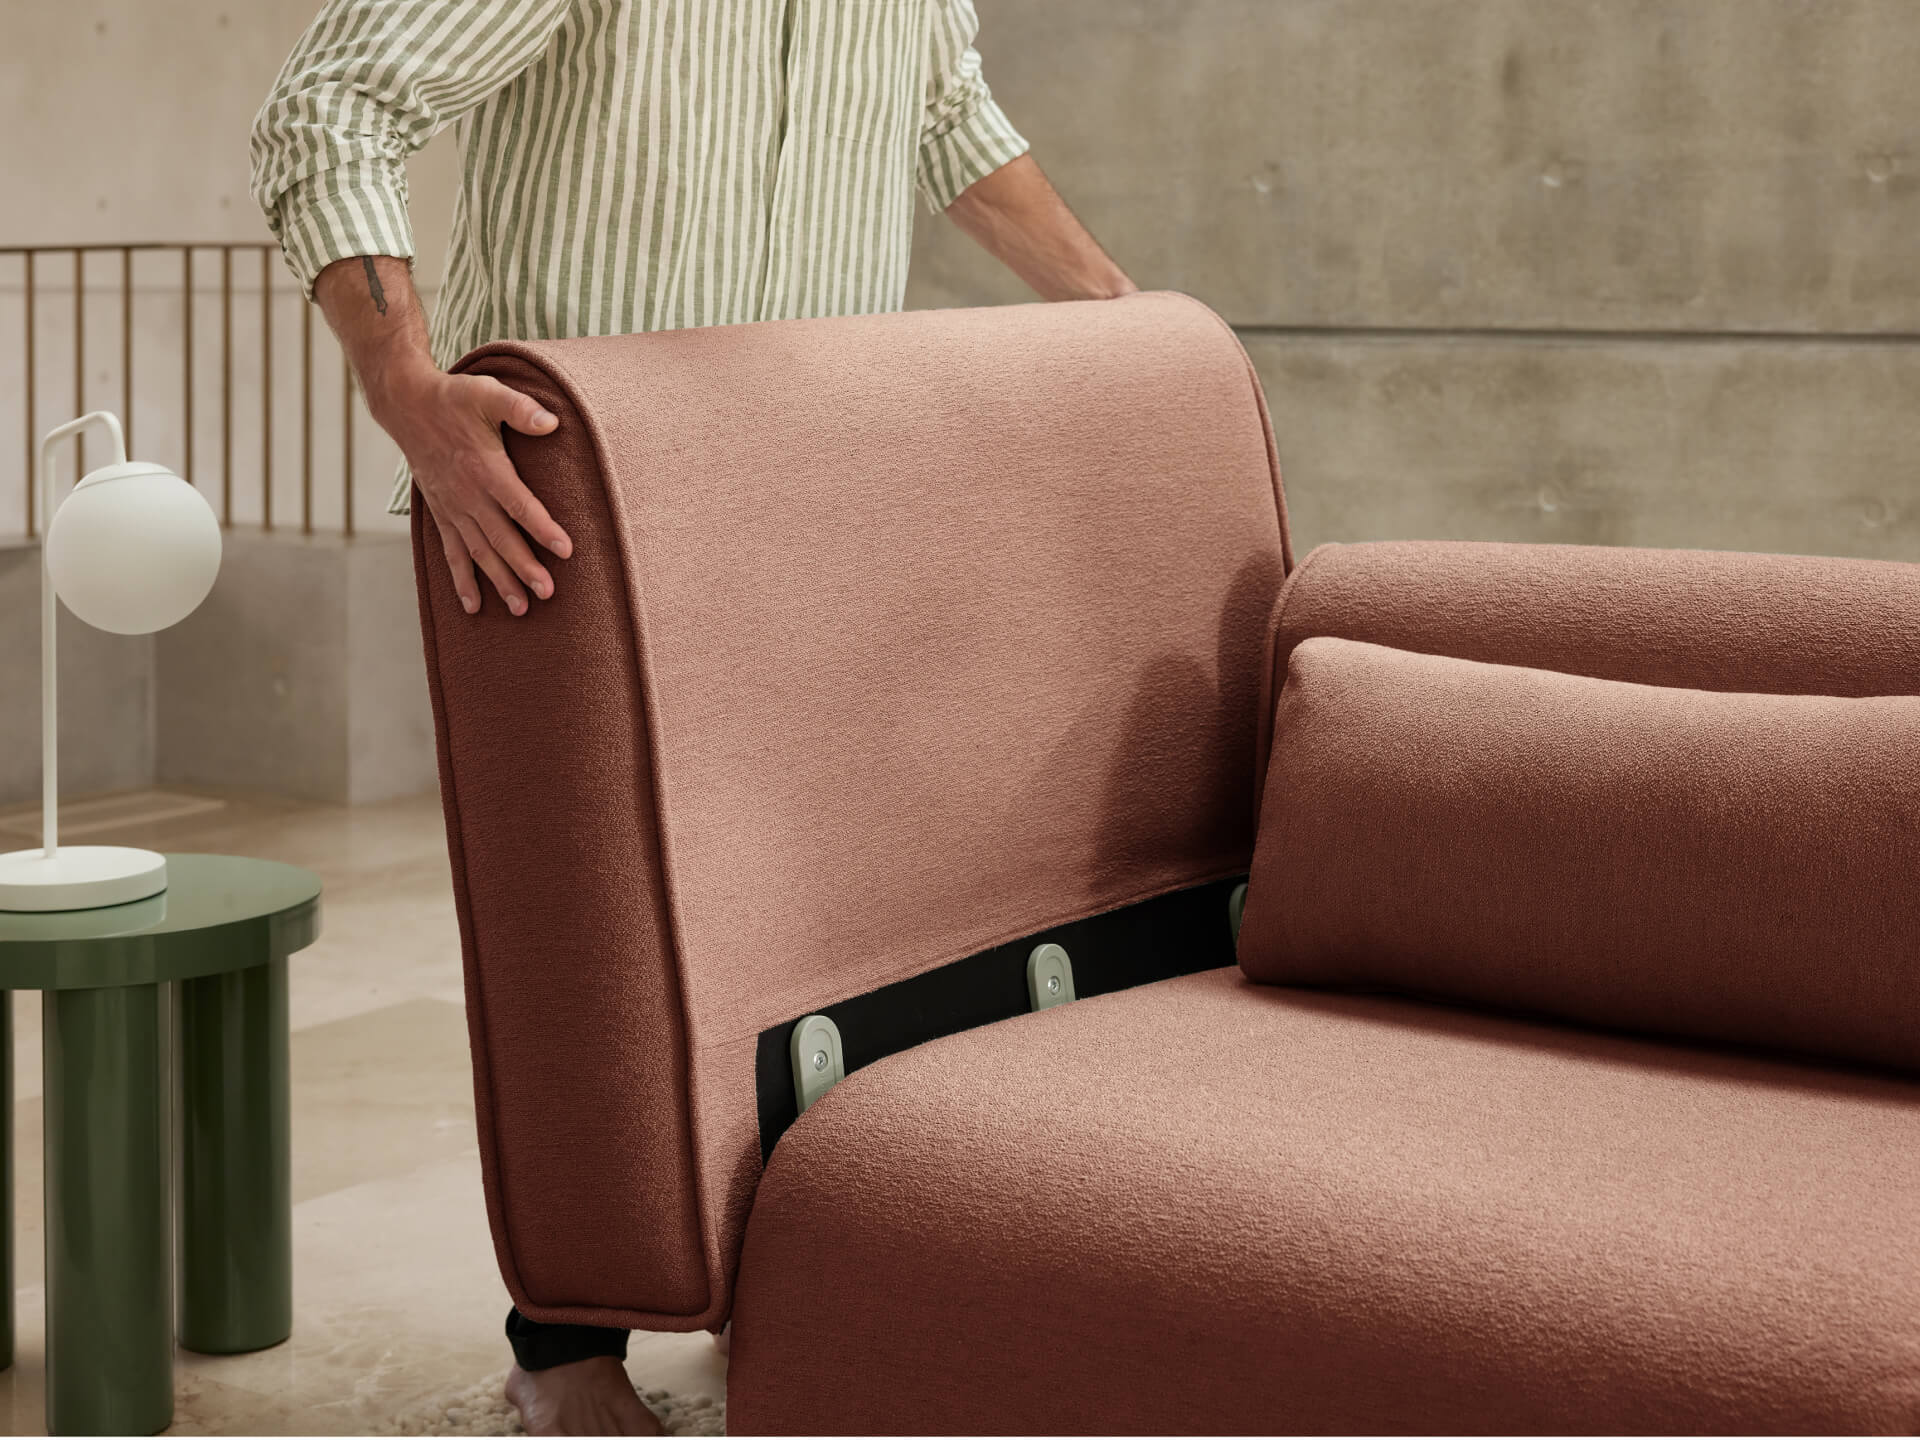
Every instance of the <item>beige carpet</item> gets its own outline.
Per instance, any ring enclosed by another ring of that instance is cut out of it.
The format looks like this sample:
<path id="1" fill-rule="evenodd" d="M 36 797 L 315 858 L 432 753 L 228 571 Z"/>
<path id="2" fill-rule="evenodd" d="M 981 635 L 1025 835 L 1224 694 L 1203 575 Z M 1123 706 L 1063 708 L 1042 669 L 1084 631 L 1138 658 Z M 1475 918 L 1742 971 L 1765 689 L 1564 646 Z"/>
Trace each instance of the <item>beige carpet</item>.
<path id="1" fill-rule="evenodd" d="M 429 1398 L 404 1412 L 378 1434 L 409 1436 L 499 1436 L 524 1434 L 516 1413 L 504 1396 L 505 1370 L 476 1383 Z M 705 1395 L 681 1396 L 662 1390 L 645 1390 L 641 1395 L 671 1436 L 724 1436 L 724 1400 Z"/>

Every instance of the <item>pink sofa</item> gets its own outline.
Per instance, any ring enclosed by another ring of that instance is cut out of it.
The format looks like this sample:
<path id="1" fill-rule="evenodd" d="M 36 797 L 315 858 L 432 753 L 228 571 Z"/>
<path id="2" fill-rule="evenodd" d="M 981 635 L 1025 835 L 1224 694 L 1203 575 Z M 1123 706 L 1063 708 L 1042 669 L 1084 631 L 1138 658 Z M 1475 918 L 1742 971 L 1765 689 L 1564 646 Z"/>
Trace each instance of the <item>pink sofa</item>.
<path id="1" fill-rule="evenodd" d="M 1295 566 L 1263 399 L 1231 331 L 1194 301 L 1163 294 L 1104 304 L 958 311 L 482 348 L 461 363 L 533 393 L 562 423 L 508 449 L 577 548 L 530 617 L 465 616 L 416 522 L 421 602 L 466 963 L 483 1173 L 503 1277 L 530 1318 L 664 1329 L 734 1326 L 729 1428 L 746 1431 L 1859 1430 L 1920 1422 L 1920 566 L 1767 557 L 1454 544 L 1325 547 Z"/>

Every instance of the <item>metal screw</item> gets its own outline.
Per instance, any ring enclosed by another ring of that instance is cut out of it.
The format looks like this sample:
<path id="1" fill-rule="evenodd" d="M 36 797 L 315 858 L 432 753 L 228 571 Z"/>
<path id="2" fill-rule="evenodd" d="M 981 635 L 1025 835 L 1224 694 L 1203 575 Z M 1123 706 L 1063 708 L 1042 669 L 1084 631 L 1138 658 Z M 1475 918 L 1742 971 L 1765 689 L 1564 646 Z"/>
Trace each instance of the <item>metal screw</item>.
<path id="1" fill-rule="evenodd" d="M 815 1051 L 813 1058 L 813 1066 L 816 1071 L 824 1071 L 829 1065 L 829 1056 L 825 1050 Z"/>
<path id="2" fill-rule="evenodd" d="M 1061 981 L 1059 975 L 1052 975 L 1047 978 L 1046 985 L 1047 991 L 1051 994 L 1056 994 L 1060 993 L 1061 987 Z"/>

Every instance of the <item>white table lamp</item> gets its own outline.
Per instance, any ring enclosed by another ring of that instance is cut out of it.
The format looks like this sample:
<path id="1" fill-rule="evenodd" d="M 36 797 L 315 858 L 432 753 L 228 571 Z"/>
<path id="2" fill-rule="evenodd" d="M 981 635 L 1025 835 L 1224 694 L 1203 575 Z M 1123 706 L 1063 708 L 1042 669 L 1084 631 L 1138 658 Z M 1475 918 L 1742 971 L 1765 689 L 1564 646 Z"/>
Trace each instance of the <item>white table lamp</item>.
<path id="1" fill-rule="evenodd" d="M 93 908 L 139 900 L 166 889 L 165 858 L 149 850 L 107 846 L 59 847 L 57 829 L 56 594 L 82 621 L 117 634 L 145 634 L 169 627 L 188 616 L 209 593 L 220 564 L 221 542 L 218 520 L 201 493 L 161 465 L 127 461 L 121 424 L 111 412 L 95 411 L 53 429 L 42 439 L 40 513 L 46 517 L 42 580 L 43 844 L 39 848 L 0 854 L 0 911 L 45 911 Z M 55 512 L 53 449 L 58 442 L 95 423 L 111 433 L 115 461 L 83 477 Z"/>

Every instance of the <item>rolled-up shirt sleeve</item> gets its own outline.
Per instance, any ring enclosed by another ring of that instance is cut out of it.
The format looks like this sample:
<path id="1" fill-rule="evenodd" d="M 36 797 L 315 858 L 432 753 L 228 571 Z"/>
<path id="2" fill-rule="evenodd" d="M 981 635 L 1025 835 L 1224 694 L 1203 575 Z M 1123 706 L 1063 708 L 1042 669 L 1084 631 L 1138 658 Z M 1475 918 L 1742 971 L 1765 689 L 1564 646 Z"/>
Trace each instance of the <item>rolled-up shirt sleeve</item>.
<path id="1" fill-rule="evenodd" d="M 251 191 L 308 298 L 320 271 L 337 260 L 368 254 L 412 258 L 415 249 L 407 211 L 406 159 L 439 131 L 516 77 L 545 50 L 569 9 L 569 0 L 328 0 L 288 57 L 254 123 L 251 136 Z"/>
<path id="2" fill-rule="evenodd" d="M 1028 151 L 1029 144 L 995 103 L 981 72 L 981 58 L 973 46 L 979 24 L 972 0 L 931 0 L 928 82 L 918 158 L 918 188 L 930 210 L 942 212 L 970 185 Z"/>

